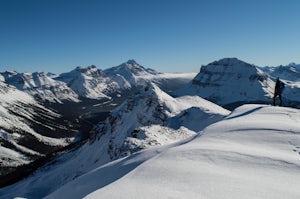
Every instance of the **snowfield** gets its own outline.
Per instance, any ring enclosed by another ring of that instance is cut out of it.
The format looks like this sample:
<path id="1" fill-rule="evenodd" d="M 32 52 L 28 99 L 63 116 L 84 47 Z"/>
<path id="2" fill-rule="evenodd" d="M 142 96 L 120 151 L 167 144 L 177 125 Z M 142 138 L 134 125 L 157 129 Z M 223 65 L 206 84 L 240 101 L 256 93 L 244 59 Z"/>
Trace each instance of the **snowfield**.
<path id="1" fill-rule="evenodd" d="M 300 111 L 296 109 L 276 107 L 264 105 L 244 105 L 235 110 L 223 120 L 211 125 L 190 140 L 167 146 L 154 148 L 143 151 L 113 162 L 93 170 L 72 181 L 45 198 L 159 198 L 225 198 L 232 199 L 249 198 L 296 199 L 300 198 L 299 182 L 300 178 Z"/>

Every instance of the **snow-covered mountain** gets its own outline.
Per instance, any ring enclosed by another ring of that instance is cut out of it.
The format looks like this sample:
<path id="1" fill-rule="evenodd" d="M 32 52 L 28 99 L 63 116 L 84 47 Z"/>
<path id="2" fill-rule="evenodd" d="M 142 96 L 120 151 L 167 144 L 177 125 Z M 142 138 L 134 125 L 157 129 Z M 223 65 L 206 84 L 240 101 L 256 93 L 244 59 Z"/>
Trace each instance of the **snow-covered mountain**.
<path id="1" fill-rule="evenodd" d="M 215 103 L 231 109 L 246 103 L 258 103 L 256 102 L 271 104 L 275 85 L 275 79 L 264 72 L 254 65 L 242 61 L 235 58 L 225 58 L 201 67 L 200 73 L 197 75 L 189 85 L 175 92 L 175 96 L 188 95 L 198 95 Z M 300 103 L 300 84 L 296 82 L 283 80 L 286 85 L 283 94 L 284 104 L 290 106 L 299 107 Z"/>
<path id="2" fill-rule="evenodd" d="M 147 80 L 152 77 L 158 74 L 160 74 L 159 73 L 152 69 L 147 69 L 142 66 L 139 64 L 134 60 L 128 60 L 128 61 L 118 66 L 114 67 L 104 70 L 104 72 L 118 83 L 122 89 L 124 85 L 126 87 L 125 88 L 138 86 L 139 85 L 143 85 L 148 82 Z"/>
<path id="3" fill-rule="evenodd" d="M 300 66 L 299 64 L 291 63 L 290 64 L 285 66 L 269 67 L 261 67 L 262 70 L 266 73 L 275 78 L 280 77 L 278 78 L 286 80 L 291 81 L 300 81 Z"/>
<path id="4" fill-rule="evenodd" d="M 117 93 L 119 88 L 118 84 L 109 77 L 101 70 L 94 66 L 87 67 L 79 67 L 69 72 L 61 74 L 54 79 L 67 83 L 70 88 L 76 92 L 79 96 L 92 99 L 109 99 L 111 94 Z"/>
<path id="5" fill-rule="evenodd" d="M 64 146 L 67 146 L 73 139 L 75 132 L 68 131 L 67 127 L 63 126 L 64 122 L 56 120 L 60 120 L 61 116 L 46 108 L 41 105 L 30 95 L 0 81 L 0 159 L 1 166 L 0 171 L 1 177 L 6 174 L 12 171 L 17 167 L 27 164 L 56 150 Z M 0 181 L 3 183 L 4 179 Z"/>
<path id="6" fill-rule="evenodd" d="M 191 84 L 187 87 L 181 90 L 176 93 L 177 95 L 190 94 L 198 95 L 204 98 L 216 103 L 220 105 L 225 105 L 238 102 L 270 101 L 270 99 L 273 95 L 274 83 L 269 76 L 264 73 L 259 69 L 255 66 L 242 61 L 235 58 L 227 58 L 217 61 L 213 62 L 207 65 L 201 67 L 200 73 L 194 78 Z"/>
<path id="7" fill-rule="evenodd" d="M 174 98 L 162 91 L 155 85 L 149 83 L 149 86 L 140 90 L 136 95 L 122 104 L 113 111 L 106 121 L 98 125 L 94 130 L 94 135 L 89 142 L 78 149 L 63 155 L 56 159 L 54 163 L 40 169 L 30 177 L 14 185 L 0 189 L 0 194 L 8 198 L 18 196 L 33 198 L 40 198 L 51 193 L 66 183 L 108 162 L 121 157 L 133 155 L 138 151 L 172 143 L 182 140 L 195 135 L 197 131 L 201 130 L 208 125 L 220 120 L 230 113 L 230 112 L 218 106 L 199 97 L 187 97 Z M 11 192 L 12 188 L 16 191 Z"/>
<path id="8" fill-rule="evenodd" d="M 39 99 L 43 101 L 56 102 L 62 103 L 62 101 L 69 101 L 78 102 L 78 95 L 63 82 L 55 80 L 46 75 L 42 72 L 28 73 L 18 73 L 14 71 L 7 71 L 0 74 L 3 78 L 6 83 L 14 86 L 20 90 L 26 92 Z"/>
<path id="9" fill-rule="evenodd" d="M 78 102 L 80 97 L 91 99 L 102 100 L 110 99 L 115 96 L 119 96 L 139 86 L 154 82 L 166 91 L 172 92 L 172 91 L 181 87 L 191 81 L 196 74 L 191 73 L 189 74 L 166 74 L 157 72 L 154 70 L 149 68 L 145 68 L 132 59 L 120 65 L 107 69 L 104 72 L 93 65 L 88 67 L 76 67 L 74 70 L 58 75 L 51 73 L 44 74 L 43 72 L 25 73 L 19 73 L 15 71 L 0 72 L 0 80 L 30 94 L 41 101 L 64 103 L 65 101 Z"/>
<path id="10" fill-rule="evenodd" d="M 242 198 L 249 199 L 263 199 L 267 198 L 278 199 L 286 198 L 293 199 L 298 199 L 300 195 L 299 183 L 300 177 L 299 169 L 300 165 L 300 127 L 298 123 L 300 111 L 295 109 L 258 105 L 245 105 L 235 110 L 232 114 L 223 120 L 210 126 L 191 140 L 163 147 L 147 150 L 94 169 L 69 183 L 47 196 L 46 199 L 63 198 L 98 198 L 150 198 L 187 198 L 238 199 Z M 16 190 L 14 186 L 9 190 Z M 21 189 L 26 189 L 20 184 Z M 27 196 L 21 194 L 15 196 Z"/>

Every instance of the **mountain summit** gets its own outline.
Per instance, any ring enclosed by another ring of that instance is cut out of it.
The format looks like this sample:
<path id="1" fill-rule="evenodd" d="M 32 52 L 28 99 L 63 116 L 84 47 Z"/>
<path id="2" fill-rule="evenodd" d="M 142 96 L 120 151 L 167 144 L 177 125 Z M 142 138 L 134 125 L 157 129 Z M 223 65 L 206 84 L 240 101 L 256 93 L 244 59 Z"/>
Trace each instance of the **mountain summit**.
<path id="1" fill-rule="evenodd" d="M 239 104 L 253 102 L 258 102 L 269 101 L 273 94 L 274 83 L 268 75 L 264 73 L 254 65 L 242 61 L 236 58 L 225 58 L 201 67 L 200 73 L 195 77 L 189 86 L 177 92 L 176 95 L 191 94 L 195 94 L 223 106 L 235 104 L 235 103 Z"/>
<path id="2" fill-rule="evenodd" d="M 121 76 L 123 80 L 124 80 L 126 85 L 130 85 L 130 87 L 134 87 L 136 86 L 145 84 L 149 78 L 160 73 L 152 69 L 147 69 L 142 66 L 132 59 L 118 66 L 110 68 L 104 71 L 107 75 L 114 79 Z"/>
<path id="3" fill-rule="evenodd" d="M 119 86 L 100 69 L 97 69 L 97 67 L 93 65 L 92 66 L 86 67 L 78 67 L 71 71 L 60 75 L 56 78 L 54 79 L 59 80 L 65 82 L 70 88 L 76 92 L 79 96 L 92 99 L 108 99 L 110 98 L 109 94 L 115 91 L 118 87 Z"/>

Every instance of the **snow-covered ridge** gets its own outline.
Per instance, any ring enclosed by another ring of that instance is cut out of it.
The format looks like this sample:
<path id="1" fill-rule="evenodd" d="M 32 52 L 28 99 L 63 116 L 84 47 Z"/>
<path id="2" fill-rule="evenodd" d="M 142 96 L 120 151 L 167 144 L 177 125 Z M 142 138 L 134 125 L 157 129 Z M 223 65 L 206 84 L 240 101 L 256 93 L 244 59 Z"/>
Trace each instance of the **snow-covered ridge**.
<path id="1" fill-rule="evenodd" d="M 57 102 L 61 103 L 65 100 L 78 102 L 78 95 L 72 90 L 63 82 L 57 81 L 44 74 L 43 72 L 27 73 L 18 73 L 14 71 L 7 71 L 2 73 L 1 73 L 6 83 L 14 86 L 20 90 L 28 93 L 35 97 L 44 101 Z"/>
<path id="2" fill-rule="evenodd" d="M 96 66 L 90 66 L 85 68 L 79 67 L 78 67 L 70 72 L 61 74 L 56 78 L 54 79 L 59 80 L 65 82 L 70 88 L 76 92 L 79 96 L 92 99 L 108 99 L 110 98 L 109 94 L 116 92 L 119 88 L 117 83 L 107 76 L 103 71 L 99 69 L 98 70 Z"/>
<path id="3" fill-rule="evenodd" d="M 159 74 L 159 73 L 152 69 L 147 69 L 142 66 L 139 64 L 134 60 L 130 60 L 118 66 L 114 67 L 104 70 L 105 73 L 109 76 L 113 78 L 116 76 L 121 75 L 126 80 L 126 84 L 131 86 L 132 87 L 138 86 L 146 83 L 148 79 L 148 78 L 156 75 Z M 122 87 L 122 84 L 118 86 Z"/>
<path id="4" fill-rule="evenodd" d="M 300 65 L 294 64 L 296 63 L 292 63 L 286 66 L 282 66 L 272 67 L 261 67 L 262 70 L 266 73 L 275 78 L 280 77 L 280 79 L 283 79 L 289 81 L 294 81 L 299 82 L 300 80 Z"/>
<path id="5" fill-rule="evenodd" d="M 99 69 L 94 65 L 86 67 L 79 66 L 69 72 L 63 73 L 58 75 L 51 73 L 44 74 L 43 72 L 27 73 L 19 73 L 15 71 L 8 71 L 0 73 L 0 80 L 30 94 L 36 98 L 43 101 L 64 103 L 64 101 L 68 101 L 79 102 L 79 99 L 84 98 L 95 99 L 99 100 L 108 99 L 115 96 L 119 96 L 126 92 L 139 86 L 154 82 L 160 85 L 160 87 L 168 91 L 171 91 L 181 87 L 188 82 L 191 81 L 195 74 L 168 74 L 160 73 L 152 69 L 143 67 L 134 60 L 129 60 L 120 65 L 103 70 Z"/>
<path id="6" fill-rule="evenodd" d="M 298 124 L 300 112 L 296 109 L 257 105 L 246 105 L 237 109 L 225 119 L 206 128 L 201 134 L 191 141 L 174 145 L 167 148 L 158 148 L 145 151 L 105 165 L 91 171 L 69 183 L 45 198 L 49 199 L 61 197 L 66 198 L 142 198 L 200 198 L 198 197 L 231 199 L 250 198 L 266 199 L 265 198 L 279 199 L 283 198 L 298 199 L 300 195 L 298 184 L 300 177 L 299 171 L 300 165 L 299 161 L 300 157 L 300 128 Z"/>
<path id="7" fill-rule="evenodd" d="M 127 100 L 121 105 L 119 107 L 112 111 L 111 115 L 104 124 L 99 125 L 98 129 L 100 136 L 104 136 L 108 135 L 109 143 L 110 158 L 113 159 L 119 158 L 123 154 L 128 151 L 131 153 L 148 147 L 154 145 L 163 145 L 192 135 L 206 126 L 221 119 L 230 112 L 218 106 L 199 97 L 193 97 L 189 96 L 178 98 L 174 98 L 164 92 L 157 86 L 152 83 L 145 87 L 141 87 L 138 93 L 133 97 Z M 163 131 L 173 132 L 174 138 L 171 137 L 163 142 L 155 137 L 160 137 Z M 156 136 L 151 135 L 150 138 L 148 134 L 151 131 L 153 125 L 157 126 L 153 128 L 162 128 Z M 183 122 L 188 117 L 195 117 L 199 119 L 198 123 Z M 158 126 L 164 126 L 163 128 Z"/>

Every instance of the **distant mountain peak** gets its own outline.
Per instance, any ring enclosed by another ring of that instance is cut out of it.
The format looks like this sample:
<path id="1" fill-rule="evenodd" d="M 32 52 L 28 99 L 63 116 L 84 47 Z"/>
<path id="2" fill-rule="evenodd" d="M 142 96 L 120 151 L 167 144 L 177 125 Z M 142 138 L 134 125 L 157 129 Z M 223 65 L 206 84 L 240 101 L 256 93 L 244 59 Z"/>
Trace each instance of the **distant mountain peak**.
<path id="1" fill-rule="evenodd" d="M 121 64 L 122 65 L 120 65 L 116 67 L 120 69 L 123 68 L 128 68 L 130 69 L 135 68 L 139 68 L 144 69 L 144 67 L 138 63 L 133 59 L 132 59 L 128 60 L 128 61 Z"/>
<path id="2" fill-rule="evenodd" d="M 132 65 L 139 65 L 134 59 L 130 59 L 125 63 Z"/>

